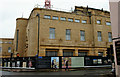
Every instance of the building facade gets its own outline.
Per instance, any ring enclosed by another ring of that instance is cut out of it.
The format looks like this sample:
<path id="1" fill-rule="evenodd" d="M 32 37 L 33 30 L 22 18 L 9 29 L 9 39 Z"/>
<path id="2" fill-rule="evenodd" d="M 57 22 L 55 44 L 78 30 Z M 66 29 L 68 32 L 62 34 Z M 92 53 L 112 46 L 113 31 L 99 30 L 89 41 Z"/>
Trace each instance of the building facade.
<path id="1" fill-rule="evenodd" d="M 38 8 L 34 8 L 31 13 L 28 19 L 24 18 L 17 18 L 16 21 L 16 28 L 14 40 L 14 51 L 15 53 L 19 53 L 21 57 L 30 56 L 35 56 L 38 54 L 37 52 L 39 51 L 39 56 L 106 56 L 106 51 L 108 47 L 112 44 L 112 36 L 110 18 L 110 13 L 107 11 L 102 10 L 104 9 L 97 9 L 86 7 L 81 7 L 75 6 L 75 10 L 72 12 L 67 12 L 54 10 L 50 9 Z"/>
<path id="2" fill-rule="evenodd" d="M 0 38 L 0 57 L 3 58 L 10 57 L 11 53 L 14 51 L 13 46 L 13 40 L 15 39 L 11 38 Z"/>

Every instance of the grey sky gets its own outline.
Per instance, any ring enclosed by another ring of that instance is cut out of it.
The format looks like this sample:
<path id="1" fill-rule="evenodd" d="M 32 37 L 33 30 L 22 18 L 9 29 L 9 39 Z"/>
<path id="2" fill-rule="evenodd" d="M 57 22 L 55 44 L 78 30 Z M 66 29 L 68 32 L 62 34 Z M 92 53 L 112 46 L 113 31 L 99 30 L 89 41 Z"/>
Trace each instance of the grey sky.
<path id="1" fill-rule="evenodd" d="M 0 38 L 13 38 L 14 36 L 16 25 L 16 18 L 22 17 L 22 13 L 24 18 L 28 18 L 30 14 L 30 13 L 36 4 L 42 5 L 39 7 L 43 7 L 44 3 L 45 0 L 1 0 L 0 3 Z M 109 12 L 109 0 L 51 0 L 51 4 L 54 6 L 52 7 L 63 10 L 65 9 L 67 10 L 71 10 L 71 6 L 74 10 L 74 6 L 85 6 L 85 8 L 88 4 L 89 7 L 100 9 L 103 8 L 104 10 L 108 10 Z"/>

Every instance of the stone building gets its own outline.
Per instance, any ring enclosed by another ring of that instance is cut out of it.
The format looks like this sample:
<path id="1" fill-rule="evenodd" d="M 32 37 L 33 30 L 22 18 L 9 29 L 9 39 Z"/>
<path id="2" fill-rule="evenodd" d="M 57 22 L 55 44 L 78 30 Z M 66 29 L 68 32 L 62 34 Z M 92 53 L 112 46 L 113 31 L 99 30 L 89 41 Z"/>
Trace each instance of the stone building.
<path id="1" fill-rule="evenodd" d="M 75 6 L 75 10 L 72 12 L 59 11 L 50 9 L 39 8 L 35 8 L 32 10 L 30 15 L 28 19 L 26 18 L 17 18 L 16 21 L 16 28 L 14 40 L 14 52 L 19 53 L 21 57 L 26 56 L 36 56 L 39 48 L 39 56 L 87 56 L 106 56 L 106 51 L 108 47 L 112 44 L 112 36 L 111 27 L 110 16 L 110 12 L 106 11 L 105 11 L 102 9 L 98 9 L 87 7 L 83 7 Z M 38 30 L 38 26 L 39 24 L 39 28 Z"/>
<path id="2" fill-rule="evenodd" d="M 13 46 L 13 40 L 15 39 L 11 38 L 0 38 L 0 58 L 3 58 L 10 57 L 11 53 L 14 51 Z"/>

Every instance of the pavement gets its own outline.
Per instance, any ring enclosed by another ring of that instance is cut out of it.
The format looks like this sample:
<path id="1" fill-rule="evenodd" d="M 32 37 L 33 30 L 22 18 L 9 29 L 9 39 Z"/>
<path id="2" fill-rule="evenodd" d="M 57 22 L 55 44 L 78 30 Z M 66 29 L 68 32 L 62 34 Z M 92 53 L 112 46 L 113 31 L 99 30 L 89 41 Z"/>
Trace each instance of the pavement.
<path id="1" fill-rule="evenodd" d="M 61 77 L 66 76 L 67 76 L 67 75 L 75 77 L 75 76 L 84 77 L 114 77 L 112 73 L 111 75 L 111 69 L 105 69 L 107 68 L 101 69 L 97 69 L 99 68 L 95 69 L 85 69 L 77 70 L 63 71 L 54 71 L 56 70 L 52 71 L 42 72 L 43 71 L 32 72 L 34 71 L 28 72 L 20 72 L 6 71 L 0 71 L 1 74 L 2 72 L 3 77 L 8 76 L 12 76 L 10 77 L 16 76 L 14 77 L 23 76 L 21 77 L 25 76 L 26 77 L 28 75 L 30 76 L 28 77 L 33 76 L 31 77 L 36 76 L 41 76 L 39 77 L 47 75 L 45 76 L 53 76 L 51 77 L 56 76 L 54 77 L 59 76 L 63 76 Z"/>

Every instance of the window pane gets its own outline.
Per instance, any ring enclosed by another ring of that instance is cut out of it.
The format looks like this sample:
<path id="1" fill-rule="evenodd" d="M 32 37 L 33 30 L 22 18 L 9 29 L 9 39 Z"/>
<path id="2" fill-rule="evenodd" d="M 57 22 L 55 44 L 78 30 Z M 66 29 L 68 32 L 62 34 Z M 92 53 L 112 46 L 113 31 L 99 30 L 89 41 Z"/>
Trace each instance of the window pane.
<path id="1" fill-rule="evenodd" d="M 2 52 L 2 47 L 0 47 L 0 52 Z"/>
<path id="2" fill-rule="evenodd" d="M 68 21 L 73 22 L 73 19 L 72 18 L 68 18 Z"/>
<path id="3" fill-rule="evenodd" d="M 55 28 L 50 28 L 49 31 L 50 34 L 49 38 L 51 39 L 55 39 Z"/>
<path id="4" fill-rule="evenodd" d="M 66 40 L 70 40 L 71 32 L 71 30 L 70 29 L 66 29 Z"/>
<path id="5" fill-rule="evenodd" d="M 48 19 L 52 18 L 48 15 L 44 15 L 44 18 Z"/>
<path id="6" fill-rule="evenodd" d="M 57 54 L 59 53 L 56 51 L 46 51 L 46 56 L 59 56 Z"/>
<path id="7" fill-rule="evenodd" d="M 78 52 L 78 56 L 87 56 L 87 52 Z"/>
<path id="8" fill-rule="evenodd" d="M 97 24 L 101 24 L 101 20 L 97 20 Z"/>
<path id="9" fill-rule="evenodd" d="M 61 17 L 60 20 L 65 21 L 67 19 L 65 17 Z"/>
<path id="10" fill-rule="evenodd" d="M 98 52 L 98 56 L 103 56 L 103 52 Z"/>
<path id="11" fill-rule="evenodd" d="M 98 31 L 98 41 L 102 41 L 102 38 L 101 33 L 102 32 Z"/>
<path id="12" fill-rule="evenodd" d="M 80 40 L 82 41 L 85 41 L 85 31 L 80 30 L 82 31 L 80 31 L 80 38 L 81 36 Z"/>
<path id="13" fill-rule="evenodd" d="M 86 20 L 82 20 L 82 23 L 87 23 L 87 21 Z"/>
<path id="14" fill-rule="evenodd" d="M 11 47 L 8 47 L 8 52 L 11 52 Z"/>
<path id="15" fill-rule="evenodd" d="M 75 22 L 80 22 L 80 20 L 79 19 L 75 19 Z"/>
<path id="16" fill-rule="evenodd" d="M 53 16 L 52 19 L 57 20 L 58 20 L 58 17 L 57 16 Z"/>
<path id="17" fill-rule="evenodd" d="M 112 33 L 110 32 L 108 32 L 108 41 L 111 42 L 112 42 Z"/>
<path id="18" fill-rule="evenodd" d="M 73 52 L 63 51 L 63 56 L 73 56 Z"/>
<path id="19" fill-rule="evenodd" d="M 110 22 L 106 22 L 106 25 L 110 26 L 112 24 Z"/>

